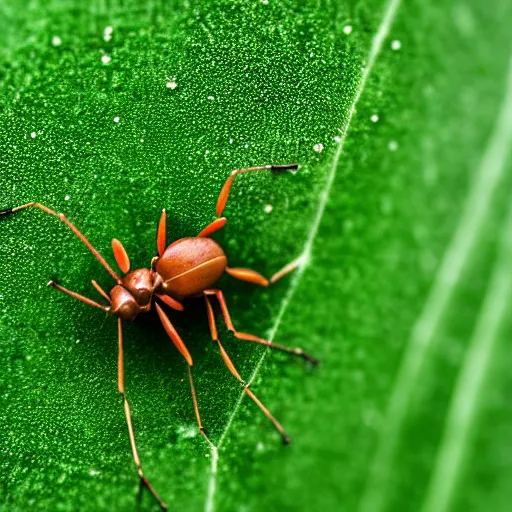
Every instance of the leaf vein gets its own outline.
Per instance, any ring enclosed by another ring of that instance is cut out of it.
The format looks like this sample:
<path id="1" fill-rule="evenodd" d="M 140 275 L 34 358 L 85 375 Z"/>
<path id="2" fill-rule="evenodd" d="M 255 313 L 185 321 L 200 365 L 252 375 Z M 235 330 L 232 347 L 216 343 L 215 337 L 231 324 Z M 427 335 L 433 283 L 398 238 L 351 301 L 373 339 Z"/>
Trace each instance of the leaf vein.
<path id="1" fill-rule="evenodd" d="M 499 109 L 493 132 L 486 148 L 464 206 L 459 223 L 445 253 L 424 306 L 415 323 L 400 366 L 379 436 L 376 450 L 360 505 L 360 512 L 374 512 L 382 509 L 389 489 L 386 483 L 386 476 L 391 470 L 392 459 L 406 415 L 411 390 L 418 379 L 422 367 L 429 354 L 434 335 L 454 294 L 464 269 L 474 253 L 479 236 L 482 234 L 494 193 L 504 173 L 506 160 L 512 140 L 512 59 L 508 74 L 505 99 Z"/>
<path id="2" fill-rule="evenodd" d="M 321 194 L 317 211 L 313 221 L 300 258 L 301 264 L 295 274 L 284 298 L 269 336 L 270 340 L 273 340 L 285 313 L 294 295 L 302 276 L 310 261 L 313 246 L 327 203 L 348 131 L 358 103 L 364 90 L 376 60 L 382 49 L 383 44 L 388 34 L 401 0 L 390 0 L 385 10 L 383 19 L 378 28 L 372 42 L 366 65 L 363 71 L 361 79 L 350 107 L 347 119 L 341 130 L 341 137 L 323 190 Z M 205 512 L 213 512 L 216 489 L 216 484 L 219 456 L 219 450 L 228 433 L 241 404 L 244 395 L 243 391 L 239 397 L 216 446 L 211 446 L 211 458 L 210 475 L 205 505 Z M 257 363 L 249 380 L 249 385 L 257 375 L 265 359 L 269 349 L 266 349 Z"/>
<path id="3" fill-rule="evenodd" d="M 471 440 L 471 429 L 481 397 L 481 392 L 498 337 L 500 328 L 506 317 L 507 309 L 511 303 L 512 287 L 512 274 L 509 269 L 512 258 L 512 202 L 502 232 L 498 256 L 477 322 L 459 376 L 448 412 L 443 435 L 422 512 L 444 512 L 449 509 L 454 491 L 461 476 L 461 471 L 466 451 Z"/>

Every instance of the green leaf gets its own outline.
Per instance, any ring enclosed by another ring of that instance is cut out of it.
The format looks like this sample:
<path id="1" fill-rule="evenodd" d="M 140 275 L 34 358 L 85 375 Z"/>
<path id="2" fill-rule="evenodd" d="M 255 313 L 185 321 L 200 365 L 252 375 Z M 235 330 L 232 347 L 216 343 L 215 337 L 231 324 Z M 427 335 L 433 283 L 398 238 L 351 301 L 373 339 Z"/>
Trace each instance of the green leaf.
<path id="1" fill-rule="evenodd" d="M 198 299 L 170 317 L 191 351 L 200 411 L 214 448 L 209 447 L 197 430 L 185 363 L 151 312 L 125 328 L 125 381 L 143 471 L 172 510 L 346 510 L 364 512 L 384 511 L 509 510 L 511 453 L 510 354 L 507 343 L 511 333 L 510 212 L 512 113 L 512 62 L 508 42 L 512 8 L 505 0 L 434 5 L 414 0 L 328 2 L 292 1 L 94 2 L 55 1 L 7 4 L 0 8 L 0 210 L 36 200 L 66 215 L 112 265 L 111 238 L 122 240 L 135 268 L 148 266 L 156 251 L 156 226 L 162 207 L 168 211 L 168 240 L 194 235 L 215 218 L 215 202 L 223 182 L 233 169 L 266 164 L 301 163 L 298 174 L 251 173 L 237 178 L 226 211 L 228 226 L 214 238 L 226 249 L 231 266 L 248 266 L 268 276 L 299 255 L 304 266 L 266 290 L 225 277 L 220 281 L 236 328 L 291 346 L 301 346 L 323 361 L 318 369 L 234 337 L 226 330 L 216 307 L 220 336 L 240 373 L 294 439 L 288 448 L 228 370 L 210 337 L 204 304 Z M 0 219 L 1 474 L 0 510 L 135 510 L 138 486 L 117 379 L 117 323 L 100 312 L 45 286 L 50 279 L 99 301 L 90 279 L 109 289 L 113 282 L 83 244 L 59 220 L 33 208 Z M 145 491 L 140 510 L 160 509 Z"/>

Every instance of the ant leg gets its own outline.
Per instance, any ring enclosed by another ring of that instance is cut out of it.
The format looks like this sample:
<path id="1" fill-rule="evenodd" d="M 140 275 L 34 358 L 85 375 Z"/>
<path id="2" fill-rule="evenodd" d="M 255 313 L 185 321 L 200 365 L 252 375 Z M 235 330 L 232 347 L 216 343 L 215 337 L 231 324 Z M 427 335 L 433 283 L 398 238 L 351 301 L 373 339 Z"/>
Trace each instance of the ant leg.
<path id="1" fill-rule="evenodd" d="M 192 367 L 188 365 L 188 370 L 189 380 L 193 402 L 195 415 L 199 430 L 201 434 L 212 449 L 214 446 L 208 437 L 205 429 L 202 423 L 199 410 L 195 386 L 192 374 Z"/>
<path id="2" fill-rule="evenodd" d="M 125 394 L 124 383 L 123 345 L 122 324 L 122 320 L 118 317 L 118 344 L 119 348 L 118 353 L 118 388 L 123 398 L 124 408 L 128 429 L 133 458 L 136 466 L 141 485 L 147 488 L 158 502 L 163 511 L 167 511 L 167 506 L 144 475 L 141 464 L 136 445 L 135 437 L 132 422 L 130 408 Z"/>
<path id="3" fill-rule="evenodd" d="M 92 280 L 91 282 L 93 286 L 96 290 L 101 295 L 111 304 L 111 299 L 108 295 L 95 280 Z"/>
<path id="4" fill-rule="evenodd" d="M 221 356 L 229 370 L 244 387 L 244 391 L 256 404 L 274 425 L 283 438 L 283 443 L 288 444 L 292 441 L 282 426 L 274 417 L 270 412 L 256 396 L 249 387 L 249 384 L 244 381 L 238 372 L 221 343 L 218 336 L 213 310 L 213 309 L 206 293 L 204 294 L 207 307 L 208 319 L 212 338 L 217 344 L 220 350 Z"/>
<path id="5" fill-rule="evenodd" d="M 189 380 L 193 402 L 194 410 L 199 430 L 202 435 L 210 446 L 213 447 L 213 445 L 209 438 L 208 438 L 200 416 L 195 387 L 191 369 L 193 362 L 189 352 L 181 338 L 167 316 L 159 305 L 159 304 L 155 302 L 155 307 L 166 332 L 185 359 L 188 365 L 188 370 Z"/>
<path id="6" fill-rule="evenodd" d="M 253 270 L 245 268 L 232 268 L 226 267 L 226 273 L 239 280 L 253 283 L 264 287 L 268 287 L 270 281 L 257 272 Z"/>
<path id="7" fill-rule="evenodd" d="M 182 311 L 184 310 L 184 307 L 180 302 L 173 298 L 168 295 L 155 293 L 156 298 L 157 297 L 161 300 L 169 307 L 175 310 Z"/>
<path id="8" fill-rule="evenodd" d="M 299 257 L 286 265 L 269 279 L 266 278 L 257 272 L 253 270 L 245 268 L 226 268 L 226 273 L 237 279 L 249 282 L 266 287 L 274 283 L 286 275 L 290 273 L 299 267 L 302 261 L 302 257 Z"/>
<path id="9" fill-rule="evenodd" d="M 163 209 L 159 222 L 157 232 L 157 247 L 158 255 L 161 257 L 165 250 L 166 246 L 166 211 L 167 210 Z"/>
<path id="10" fill-rule="evenodd" d="M 283 277 L 287 275 L 298 268 L 303 262 L 303 256 L 299 256 L 299 257 L 290 262 L 277 272 L 271 276 L 270 280 L 269 280 L 271 284 L 275 283 Z"/>
<path id="11" fill-rule="evenodd" d="M 225 226 L 228 220 L 224 217 L 220 217 L 212 222 L 203 229 L 197 236 L 200 237 L 208 237 Z"/>
<path id="12" fill-rule="evenodd" d="M 119 284 L 122 282 L 118 275 L 115 273 L 109 265 L 87 239 L 62 213 L 58 213 L 39 203 L 35 202 L 31 202 L 17 207 L 9 208 L 0 211 L 0 215 L 7 215 L 16 212 L 16 211 L 30 207 L 36 207 L 47 213 L 56 217 L 69 227 L 78 238 L 85 244 L 95 257 Z"/>
<path id="13" fill-rule="evenodd" d="M 114 255 L 116 262 L 123 273 L 126 274 L 130 271 L 130 260 L 128 255 L 124 247 L 120 241 L 116 239 L 112 239 L 112 247 Z"/>
<path id="14" fill-rule="evenodd" d="M 233 171 L 224 184 L 219 195 L 217 202 L 216 209 L 216 213 L 217 217 L 221 217 L 228 199 L 231 187 L 234 180 L 237 175 L 242 173 L 254 171 L 265 170 L 281 171 L 290 170 L 298 170 L 298 164 L 289 164 L 287 165 L 270 165 L 247 168 Z"/>
<path id="15" fill-rule="evenodd" d="M 61 286 L 51 279 L 47 284 L 47 286 L 50 286 L 66 294 L 87 304 L 96 307 L 105 311 L 106 312 L 110 312 L 111 308 L 102 305 L 90 299 L 75 292 L 69 290 Z"/>
<path id="16" fill-rule="evenodd" d="M 169 319 L 160 306 L 156 301 L 155 303 L 155 307 L 165 330 L 168 335 L 176 347 L 183 356 L 189 366 L 192 366 L 193 364 L 192 358 L 187 348 L 181 338 L 177 332 Z"/>
<path id="17" fill-rule="evenodd" d="M 269 340 L 263 339 L 248 333 L 240 332 L 236 331 L 231 320 L 222 290 L 217 289 L 204 290 L 204 295 L 215 295 L 219 302 L 226 326 L 232 332 L 236 338 L 261 344 L 271 348 L 279 350 L 302 358 L 312 364 L 316 365 L 320 362 L 315 358 L 304 351 L 300 348 L 292 348 L 277 344 Z"/>
<path id="18" fill-rule="evenodd" d="M 205 227 L 197 236 L 200 237 L 207 237 L 224 227 L 227 222 L 227 218 L 221 217 L 228 199 L 233 181 L 238 174 L 254 171 L 265 170 L 281 171 L 298 169 L 298 164 L 289 164 L 287 165 L 271 165 L 254 167 L 236 170 L 232 172 L 225 182 L 218 197 L 216 208 L 216 214 L 218 218 Z"/>

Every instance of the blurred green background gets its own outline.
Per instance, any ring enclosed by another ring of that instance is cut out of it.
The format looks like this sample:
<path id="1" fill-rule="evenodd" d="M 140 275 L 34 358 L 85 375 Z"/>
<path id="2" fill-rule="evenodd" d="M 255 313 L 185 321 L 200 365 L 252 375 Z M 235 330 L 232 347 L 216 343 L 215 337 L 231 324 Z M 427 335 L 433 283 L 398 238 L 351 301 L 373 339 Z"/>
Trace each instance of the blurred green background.
<path id="1" fill-rule="evenodd" d="M 162 207 L 168 210 L 168 240 L 194 235 L 215 217 L 215 199 L 230 170 L 258 164 L 300 162 L 299 173 L 245 175 L 236 182 L 226 212 L 230 223 L 216 238 L 225 248 L 232 266 L 247 266 L 268 275 L 302 253 L 309 257 L 301 271 L 264 290 L 224 277 L 221 282 L 236 327 L 290 346 L 302 346 L 323 361 L 319 369 L 233 338 L 218 321 L 224 343 L 245 379 L 254 378 L 253 390 L 287 428 L 294 442 L 285 448 L 266 417 L 246 398 L 211 343 L 203 302 L 191 301 L 184 313 L 170 315 L 192 354 L 201 414 L 219 455 L 217 460 L 197 431 L 184 361 L 165 335 L 153 313 L 125 328 L 125 377 L 143 469 L 172 510 L 187 511 L 506 511 L 512 499 L 511 361 L 512 223 L 510 209 L 512 120 L 511 4 L 508 0 L 446 2 L 357 0 L 343 1 L 239 0 L 175 2 L 12 0 L 0 5 L 0 209 L 36 200 L 65 213 L 111 263 L 110 239 L 119 237 L 131 256 L 133 268 L 147 266 L 155 252 L 156 225 Z M 49 278 L 93 298 L 92 279 L 109 289 L 110 277 L 65 226 L 37 209 L 0 219 L 0 511 L 135 511 L 137 483 L 117 381 L 116 321 L 45 286 Z M 160 508 L 145 493 L 139 510 L 150 511 Z"/>

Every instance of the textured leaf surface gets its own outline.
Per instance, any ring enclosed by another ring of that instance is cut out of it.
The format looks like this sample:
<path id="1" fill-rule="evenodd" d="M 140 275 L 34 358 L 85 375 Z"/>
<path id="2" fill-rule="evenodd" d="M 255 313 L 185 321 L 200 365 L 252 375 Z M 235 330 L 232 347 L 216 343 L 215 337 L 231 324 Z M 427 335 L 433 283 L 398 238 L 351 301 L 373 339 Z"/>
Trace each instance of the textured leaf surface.
<path id="1" fill-rule="evenodd" d="M 236 183 L 227 209 L 228 225 L 218 236 L 233 266 L 248 266 L 268 276 L 301 253 L 307 257 L 300 272 L 265 290 L 224 277 L 222 283 L 236 327 L 293 346 L 303 346 L 323 361 L 317 370 L 232 338 L 223 326 L 219 331 L 242 376 L 253 379 L 253 389 L 293 436 L 293 444 L 284 449 L 267 419 L 242 394 L 210 339 L 204 307 L 200 301 L 171 316 L 192 354 L 202 417 L 216 449 L 211 451 L 197 432 L 185 364 L 151 313 L 125 329 L 126 385 L 144 471 L 173 510 L 330 510 L 379 511 L 508 510 L 511 460 L 510 357 L 510 216 L 512 85 L 508 28 L 512 20 L 512 7 L 503 0 L 484 6 L 475 1 L 434 6 L 420 1 L 280 2 L 202 0 L 184 3 L 97 2 L 87 7 L 76 1 L 13 3 L 0 7 L 0 204 L 2 208 L 36 200 L 65 213 L 113 265 L 110 240 L 117 237 L 127 249 L 134 268 L 148 265 L 156 250 L 156 226 L 162 207 L 168 209 L 168 240 L 196 234 L 215 217 L 215 199 L 230 170 L 256 164 L 300 162 L 298 174 L 242 176 Z M 3 510 L 134 510 L 137 484 L 117 382 L 116 325 L 110 318 L 45 286 L 49 278 L 97 300 L 90 279 L 109 289 L 110 277 L 65 226 L 43 212 L 29 209 L 0 221 L 0 348 L 2 355 L 0 433 Z M 140 510 L 159 510 L 146 494 Z"/>

